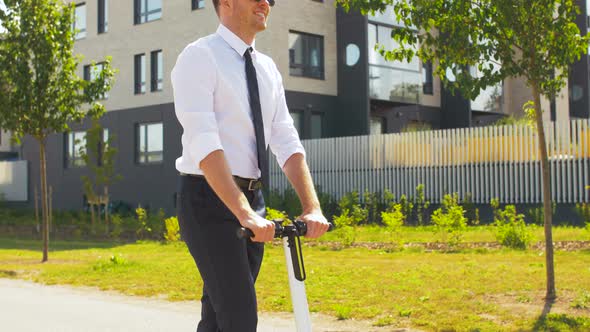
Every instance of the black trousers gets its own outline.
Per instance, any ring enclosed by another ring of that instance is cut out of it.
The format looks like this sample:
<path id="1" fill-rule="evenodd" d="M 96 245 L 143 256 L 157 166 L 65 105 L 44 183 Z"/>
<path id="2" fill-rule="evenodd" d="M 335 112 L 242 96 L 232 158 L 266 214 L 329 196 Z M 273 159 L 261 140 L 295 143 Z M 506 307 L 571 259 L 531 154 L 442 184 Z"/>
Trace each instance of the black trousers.
<path id="1" fill-rule="evenodd" d="M 203 287 L 201 320 L 198 325 L 197 332 L 255 332 L 258 320 L 256 295 L 254 285 L 262 262 L 264 246 L 262 243 L 255 243 L 248 239 L 238 239 L 236 233 L 240 225 L 238 221 L 203 178 L 188 176 L 180 176 L 178 198 L 177 196 L 178 217 L 181 235 L 194 259 L 204 283 Z M 261 190 L 244 192 L 252 208 L 261 216 L 265 217 L 265 204 Z"/>

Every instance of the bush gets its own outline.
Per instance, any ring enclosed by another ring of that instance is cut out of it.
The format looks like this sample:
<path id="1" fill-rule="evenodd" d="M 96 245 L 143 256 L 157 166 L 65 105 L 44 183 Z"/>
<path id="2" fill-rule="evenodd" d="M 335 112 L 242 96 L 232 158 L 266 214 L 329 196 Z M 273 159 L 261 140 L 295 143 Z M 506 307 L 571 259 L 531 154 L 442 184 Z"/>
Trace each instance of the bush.
<path id="1" fill-rule="evenodd" d="M 571 304 L 571 308 L 578 309 L 590 309 L 590 292 L 584 290 L 584 291 L 577 296 Z"/>
<path id="2" fill-rule="evenodd" d="M 133 217 L 133 211 L 134 213 L 132 206 L 126 202 L 118 200 L 116 201 L 112 201 L 109 205 L 110 210 L 110 214 L 117 214 L 121 216 L 122 218 L 129 217 Z"/>
<path id="3" fill-rule="evenodd" d="M 271 221 L 281 219 L 279 220 L 284 220 L 288 219 L 288 218 L 285 212 L 282 212 L 278 210 L 271 208 L 267 207 L 266 210 L 267 214 L 266 215 L 266 219 Z"/>
<path id="4" fill-rule="evenodd" d="M 137 225 L 136 232 L 137 238 L 141 240 L 145 238 L 149 235 L 151 234 L 152 230 L 149 226 L 148 221 L 147 211 L 144 209 L 140 207 L 139 207 L 135 210 L 136 212 L 137 220 L 138 224 Z"/>
<path id="5" fill-rule="evenodd" d="M 383 200 L 384 206 L 386 210 L 391 211 L 396 203 L 396 200 L 394 195 L 388 190 L 390 189 L 385 189 L 383 196 Z"/>
<path id="6" fill-rule="evenodd" d="M 316 189 L 316 190 L 322 211 L 327 220 L 332 220 L 333 216 L 337 214 L 338 207 L 338 203 L 333 196 L 327 193 L 323 192 L 319 186 Z"/>
<path id="7" fill-rule="evenodd" d="M 164 239 L 168 242 L 175 242 L 179 240 L 180 238 L 180 234 L 179 225 L 177 217 L 173 216 L 164 220 L 166 232 L 164 234 Z"/>
<path id="8" fill-rule="evenodd" d="M 268 194 L 268 198 L 265 197 L 266 206 L 269 206 L 279 211 L 284 211 L 288 215 L 295 216 L 301 214 L 301 204 L 297 195 L 293 189 L 289 188 L 282 193 L 275 189 Z"/>
<path id="9" fill-rule="evenodd" d="M 365 189 L 364 198 L 365 204 L 365 208 L 367 211 L 367 223 L 372 224 L 379 223 L 380 211 L 383 210 L 381 202 L 381 193 L 372 193 Z"/>
<path id="10" fill-rule="evenodd" d="M 401 240 L 399 235 L 401 234 L 401 228 L 403 225 L 404 216 L 402 212 L 402 208 L 401 204 L 394 204 L 392 211 L 387 211 L 381 212 L 381 216 L 383 224 L 385 225 L 386 229 L 390 234 L 392 242 L 397 242 L 400 246 L 403 244 Z"/>
<path id="11" fill-rule="evenodd" d="M 577 203 L 575 207 L 575 211 L 577 215 L 581 217 L 582 222 L 581 223 L 582 225 L 590 223 L 590 204 L 586 203 Z"/>
<path id="12" fill-rule="evenodd" d="M 151 231 L 151 237 L 156 240 L 163 240 L 165 232 L 165 221 L 166 217 L 165 212 L 161 207 L 156 215 L 148 215 L 148 224 Z"/>
<path id="13" fill-rule="evenodd" d="M 111 216 L 111 225 L 112 229 L 109 235 L 111 238 L 115 239 L 119 239 L 121 235 L 122 231 L 122 219 L 120 215 L 116 214 L 112 215 Z"/>
<path id="14" fill-rule="evenodd" d="M 526 249 L 532 238 L 532 234 L 525 224 L 523 214 L 517 214 L 516 209 L 514 205 L 507 205 L 503 211 L 500 211 L 498 216 L 495 220 L 496 230 L 496 237 L 499 243 L 505 246 L 516 249 Z"/>
<path id="15" fill-rule="evenodd" d="M 414 205 L 411 200 L 407 199 L 406 195 L 402 195 L 400 198 L 399 203 L 401 206 L 401 210 L 404 216 L 404 224 L 408 225 L 411 218 L 414 206 Z"/>
<path id="16" fill-rule="evenodd" d="M 296 193 L 292 188 L 288 188 L 288 189 L 284 191 L 283 195 L 284 205 L 283 209 L 281 209 L 281 211 L 285 211 L 287 214 L 292 216 L 299 215 L 301 212 L 301 204 L 298 197 Z"/>
<path id="17" fill-rule="evenodd" d="M 416 208 L 417 225 L 421 226 L 425 225 L 427 221 L 425 217 L 428 209 L 431 203 L 425 199 L 424 188 L 424 184 L 419 184 L 416 188 L 415 206 Z"/>
<path id="18" fill-rule="evenodd" d="M 527 210 L 527 215 L 530 223 L 541 226 L 544 226 L 544 209 L 542 204 L 538 206 Z M 552 201 L 552 214 L 555 215 L 556 207 L 556 203 Z"/>
<path id="19" fill-rule="evenodd" d="M 297 215 L 301 213 L 301 205 L 298 197 L 293 189 L 290 188 L 281 193 L 278 189 L 271 190 L 265 200 L 267 206 L 279 211 L 283 211 L 285 214 L 293 216 Z M 323 192 L 319 186 L 317 186 L 316 191 L 320 205 L 325 216 L 328 220 L 332 219 L 338 212 L 338 203 L 330 194 Z"/>
<path id="20" fill-rule="evenodd" d="M 497 198 L 492 198 L 490 201 L 490 205 L 492 209 L 493 215 L 493 220 L 495 220 L 499 218 L 500 214 L 500 208 L 499 199 Z"/>
<path id="21" fill-rule="evenodd" d="M 360 206 L 360 199 L 358 191 L 347 192 L 339 201 L 338 204 L 339 212 L 342 213 L 346 210 L 351 211 L 352 211 L 354 205 L 355 206 Z"/>
<path id="22" fill-rule="evenodd" d="M 349 210 L 345 209 L 339 216 L 335 216 L 333 220 L 334 224 L 336 228 L 336 233 L 338 234 L 341 241 L 344 246 L 351 246 L 354 242 L 356 238 L 356 233 L 354 227 L 356 224 L 354 217 L 350 215 Z"/>
<path id="23" fill-rule="evenodd" d="M 284 211 L 288 215 L 299 215 L 301 212 L 301 205 L 298 197 L 296 193 L 292 188 L 288 188 L 283 192 L 281 193 L 277 190 L 273 190 L 269 193 L 268 197 L 265 197 L 265 202 L 267 202 L 267 206 L 269 206 L 279 211 Z"/>
<path id="24" fill-rule="evenodd" d="M 284 207 L 283 198 L 279 190 L 275 189 L 269 190 L 268 197 L 265 197 L 265 201 L 266 205 L 275 209 L 282 210 Z"/>
<path id="25" fill-rule="evenodd" d="M 338 204 L 341 214 L 334 218 L 337 218 L 344 215 L 346 210 L 346 218 L 351 218 L 350 226 L 356 226 L 366 222 L 368 218 L 368 209 L 362 208 L 360 204 L 359 195 L 357 191 L 353 191 L 344 195 Z"/>
<path id="26" fill-rule="evenodd" d="M 462 204 L 464 208 L 465 212 L 465 217 L 466 215 L 468 225 L 473 225 L 471 226 L 479 225 L 480 222 L 479 217 L 479 210 L 475 205 L 473 201 L 471 193 L 467 193 L 464 198 Z"/>
<path id="27" fill-rule="evenodd" d="M 463 207 L 458 204 L 458 194 L 450 195 L 446 194 L 443 199 L 442 207 L 436 210 L 431 217 L 432 222 L 436 225 L 437 230 L 441 233 L 443 242 L 448 243 L 452 248 L 461 242 L 462 234 L 467 226 L 467 220 L 464 215 L 465 213 Z M 447 240 L 447 234 L 449 237 Z"/>

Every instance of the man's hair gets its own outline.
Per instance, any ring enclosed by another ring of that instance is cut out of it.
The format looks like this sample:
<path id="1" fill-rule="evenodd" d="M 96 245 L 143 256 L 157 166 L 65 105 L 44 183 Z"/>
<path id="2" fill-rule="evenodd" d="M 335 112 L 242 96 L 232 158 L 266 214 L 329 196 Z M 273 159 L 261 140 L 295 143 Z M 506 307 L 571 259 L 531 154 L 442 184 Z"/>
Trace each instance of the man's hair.
<path id="1" fill-rule="evenodd" d="M 212 0 L 215 10 L 218 16 L 219 16 L 219 0 Z"/>

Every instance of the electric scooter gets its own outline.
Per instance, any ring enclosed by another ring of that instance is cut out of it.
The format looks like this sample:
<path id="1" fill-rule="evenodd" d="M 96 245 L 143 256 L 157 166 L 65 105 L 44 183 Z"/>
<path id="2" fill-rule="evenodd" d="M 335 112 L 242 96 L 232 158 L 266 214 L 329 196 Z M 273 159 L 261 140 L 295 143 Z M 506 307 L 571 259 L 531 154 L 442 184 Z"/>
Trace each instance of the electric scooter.
<path id="1" fill-rule="evenodd" d="M 275 223 L 275 238 L 282 238 L 284 251 L 286 259 L 290 290 L 296 324 L 296 332 L 312 332 L 312 327 L 304 282 L 306 275 L 302 254 L 300 236 L 304 236 L 307 232 L 307 226 L 305 222 L 297 220 L 291 225 L 283 226 L 281 220 L 273 220 Z M 245 228 L 239 228 L 237 234 L 239 238 L 245 238 L 254 236 L 253 232 L 249 229 Z M 329 232 L 333 229 L 334 225 L 330 224 Z"/>

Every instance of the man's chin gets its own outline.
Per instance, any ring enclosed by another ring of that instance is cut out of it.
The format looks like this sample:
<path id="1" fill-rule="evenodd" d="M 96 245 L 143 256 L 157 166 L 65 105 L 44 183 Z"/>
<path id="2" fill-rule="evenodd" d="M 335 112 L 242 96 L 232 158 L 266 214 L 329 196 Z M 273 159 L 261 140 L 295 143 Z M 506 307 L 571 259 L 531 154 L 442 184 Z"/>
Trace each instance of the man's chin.
<path id="1" fill-rule="evenodd" d="M 257 22 L 255 26 L 257 32 L 260 32 L 266 30 L 267 26 L 266 22 L 262 23 Z"/>

